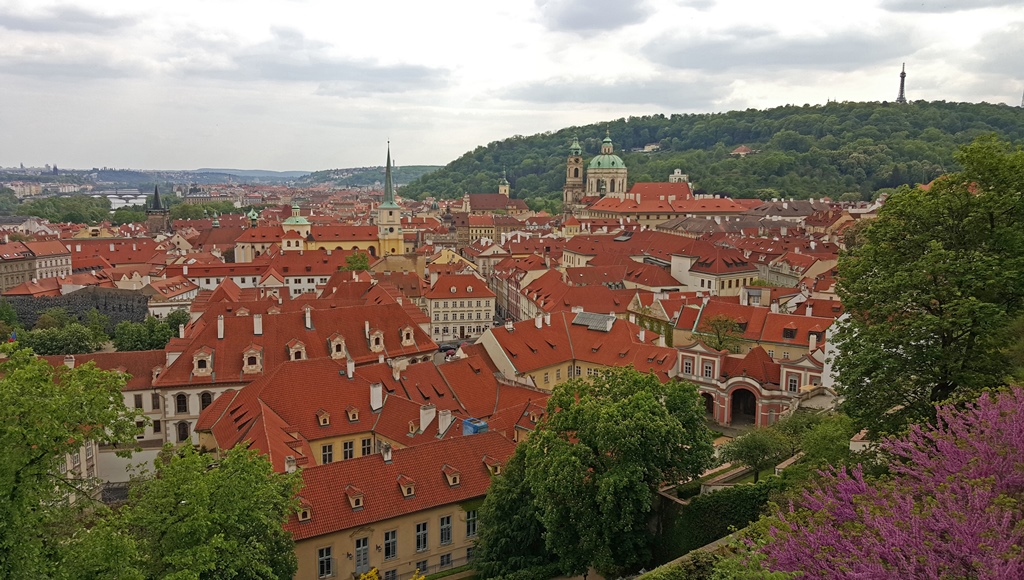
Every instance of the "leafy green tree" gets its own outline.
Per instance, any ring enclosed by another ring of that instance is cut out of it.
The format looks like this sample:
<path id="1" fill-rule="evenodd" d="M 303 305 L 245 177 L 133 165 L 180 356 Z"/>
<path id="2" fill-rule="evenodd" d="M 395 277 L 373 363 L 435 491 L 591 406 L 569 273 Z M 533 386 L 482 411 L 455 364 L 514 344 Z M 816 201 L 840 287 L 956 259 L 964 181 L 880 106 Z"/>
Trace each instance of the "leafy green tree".
<path id="1" fill-rule="evenodd" d="M 710 347 L 719 350 L 727 350 L 734 351 L 738 348 L 739 342 L 742 337 L 742 330 L 736 320 L 728 316 L 719 314 L 703 319 L 698 330 L 700 338 Z"/>
<path id="2" fill-rule="evenodd" d="M 367 253 L 357 252 L 346 257 L 346 270 L 355 271 L 365 271 L 369 269 L 369 259 Z"/>
<path id="3" fill-rule="evenodd" d="M 0 351 L 5 357 L 0 364 L 0 578 L 47 578 L 54 572 L 67 537 L 62 535 L 70 521 L 89 504 L 90 481 L 59 471 L 58 462 L 87 442 L 132 444 L 138 431 L 133 414 L 125 408 L 121 392 L 126 379 L 117 373 L 99 370 L 91 363 L 71 369 L 61 365 L 55 367 L 13 342 L 0 346 Z M 81 501 L 68 503 L 68 494 L 74 494 Z"/>
<path id="4" fill-rule="evenodd" d="M 983 138 L 964 148 L 956 157 L 965 169 L 936 181 L 929 190 L 905 188 L 890 196 L 876 219 L 860 233 L 862 241 L 840 257 L 837 290 L 849 315 L 840 325 L 834 341 L 838 348 L 835 366 L 846 412 L 875 432 L 896 432 L 909 422 L 921 422 L 933 417 L 935 404 L 954 398 L 972 398 L 979 390 L 1003 384 L 1010 367 L 1004 348 L 1009 326 L 1024 310 L 1024 206 L 1019 199 L 1024 187 L 1024 152 L 992 138 Z"/>
<path id="5" fill-rule="evenodd" d="M 188 309 L 178 309 L 169 313 L 165 319 L 166 322 L 173 332 L 177 332 L 178 327 L 181 325 L 187 325 L 190 321 L 191 318 Z"/>
<path id="6" fill-rule="evenodd" d="M 128 206 L 115 209 L 110 219 L 111 223 L 115 225 L 120 225 L 132 223 L 144 223 L 146 220 L 146 214 L 144 210 L 138 206 Z"/>
<path id="7" fill-rule="evenodd" d="M 104 343 L 110 339 L 109 333 L 111 324 L 109 316 L 100 313 L 98 309 L 94 307 L 85 313 L 83 320 L 84 325 L 92 332 L 95 340 L 100 343 Z"/>
<path id="8" fill-rule="evenodd" d="M 220 459 L 187 446 L 176 452 L 168 447 L 157 467 L 157 475 L 141 482 L 134 488 L 128 505 L 109 519 L 103 528 L 85 537 L 78 551 L 93 555 L 120 550 L 121 554 L 107 569 L 100 558 L 93 557 L 89 561 L 98 577 L 111 577 L 124 568 L 140 570 L 142 578 L 292 578 L 297 568 L 293 539 L 282 526 L 295 508 L 295 497 L 301 481 L 298 473 L 289 474 L 275 473 L 267 457 L 241 446 L 231 449 Z"/>
<path id="9" fill-rule="evenodd" d="M 18 341 L 22 346 L 30 348 L 38 354 L 43 355 L 75 354 L 95 352 L 103 343 L 89 328 L 79 323 L 75 322 L 59 328 L 45 328 L 24 332 L 19 332 L 17 336 Z"/>
<path id="10" fill-rule="evenodd" d="M 479 557 L 482 566 L 496 565 L 497 558 L 517 559 L 525 564 L 539 563 L 535 547 L 542 538 L 547 554 L 539 560 L 556 561 L 564 574 L 577 574 L 592 566 L 605 574 L 617 574 L 649 564 L 654 537 L 651 526 L 657 486 L 664 482 L 696 477 L 712 463 L 711 435 L 704 424 L 703 409 L 694 385 L 677 382 L 662 384 L 655 376 L 630 369 L 615 369 L 587 379 L 577 378 L 557 386 L 549 399 L 547 417 L 516 454 L 523 463 L 504 476 L 502 492 L 486 499 L 482 517 L 505 513 L 521 516 L 510 521 L 481 520 L 484 527 L 490 527 Z M 538 520 L 544 532 L 536 537 Z"/>
<path id="11" fill-rule="evenodd" d="M 760 472 L 779 463 L 793 452 L 790 442 L 781 432 L 770 428 L 752 430 L 727 443 L 720 448 L 720 456 L 725 461 L 744 464 L 754 470 L 754 483 L 758 482 Z"/>
<path id="12" fill-rule="evenodd" d="M 59 307 L 45 309 L 37 319 L 34 329 L 58 329 L 63 328 L 74 322 L 74 318 L 65 310 Z"/>
<path id="13" fill-rule="evenodd" d="M 13 307 L 6 299 L 0 298 L 0 321 L 12 328 L 19 324 L 17 314 Z"/>

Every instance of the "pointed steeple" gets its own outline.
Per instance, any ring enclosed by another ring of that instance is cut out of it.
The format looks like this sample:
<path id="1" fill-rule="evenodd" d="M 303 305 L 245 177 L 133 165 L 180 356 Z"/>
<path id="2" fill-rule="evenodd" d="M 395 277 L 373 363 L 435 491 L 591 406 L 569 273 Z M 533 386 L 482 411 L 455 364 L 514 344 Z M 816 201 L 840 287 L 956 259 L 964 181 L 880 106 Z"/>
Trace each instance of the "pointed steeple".
<path id="1" fill-rule="evenodd" d="M 393 185 L 392 180 L 392 166 L 390 152 L 390 142 L 388 142 L 386 168 L 385 172 L 384 197 L 382 205 L 384 207 L 398 207 L 395 202 Z"/>
<path id="2" fill-rule="evenodd" d="M 154 189 L 152 206 L 151 210 L 162 210 L 164 209 L 161 203 L 160 197 L 158 189 L 158 185 L 154 185 Z"/>
<path id="3" fill-rule="evenodd" d="M 579 143 L 577 136 L 574 136 L 573 141 L 570 147 L 570 154 L 574 156 L 578 156 L 582 154 L 582 149 Z"/>

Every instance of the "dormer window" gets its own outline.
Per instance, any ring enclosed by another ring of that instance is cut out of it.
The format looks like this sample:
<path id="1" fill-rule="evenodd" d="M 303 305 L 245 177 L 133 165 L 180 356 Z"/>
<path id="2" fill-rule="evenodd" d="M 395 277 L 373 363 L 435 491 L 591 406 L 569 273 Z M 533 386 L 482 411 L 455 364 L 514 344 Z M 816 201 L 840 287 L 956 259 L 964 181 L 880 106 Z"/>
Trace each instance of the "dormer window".
<path id="1" fill-rule="evenodd" d="M 294 339 L 287 344 L 289 360 L 297 361 L 307 358 L 306 356 L 304 343 L 296 339 Z"/>
<path id="2" fill-rule="evenodd" d="M 332 359 L 341 359 L 346 358 L 346 346 L 344 337 L 339 333 L 333 333 L 328 340 L 329 351 Z"/>
<path id="3" fill-rule="evenodd" d="M 415 344 L 414 337 L 414 333 L 412 327 L 406 325 L 401 331 L 401 342 L 402 346 L 412 346 Z"/>
<path id="4" fill-rule="evenodd" d="M 492 476 L 500 475 L 501 471 L 501 466 L 500 462 L 496 459 L 488 455 L 483 456 L 483 461 L 487 467 L 489 471 Z"/>
<path id="5" fill-rule="evenodd" d="M 379 330 L 373 330 L 369 336 L 370 348 L 372 352 L 382 352 L 384 348 L 383 332 Z"/>
<path id="6" fill-rule="evenodd" d="M 415 488 L 416 482 L 411 478 L 401 473 L 398 478 L 398 482 L 404 497 L 407 498 L 415 497 Z"/>
<path id="7" fill-rule="evenodd" d="M 298 516 L 298 520 L 301 522 L 309 521 L 311 518 L 311 511 L 308 506 L 303 506 L 299 509 Z"/>
<path id="8" fill-rule="evenodd" d="M 459 487 L 461 479 L 461 474 L 458 470 L 447 464 L 442 467 L 442 471 L 446 478 L 447 482 L 450 487 Z"/>
<path id="9" fill-rule="evenodd" d="M 193 374 L 197 376 L 210 376 L 212 369 L 213 350 L 207 347 L 201 347 L 193 356 Z"/>
<path id="10" fill-rule="evenodd" d="M 350 507 L 355 511 L 359 511 L 363 509 L 364 505 L 364 494 L 360 489 L 350 484 L 345 488 L 345 492 L 350 504 Z"/>
<path id="11" fill-rule="evenodd" d="M 354 423 L 359 421 L 359 412 L 358 408 L 350 405 L 346 410 L 347 416 L 349 422 Z"/>
<path id="12" fill-rule="evenodd" d="M 797 332 L 795 328 L 783 328 L 783 338 L 787 339 L 791 339 L 796 338 L 796 334 Z"/>
<path id="13" fill-rule="evenodd" d="M 317 422 L 320 427 L 325 427 L 330 425 L 330 414 L 322 408 L 316 412 Z"/>
<path id="14" fill-rule="evenodd" d="M 243 353 L 243 374 L 250 374 L 262 372 L 262 347 L 255 344 L 250 344 Z"/>

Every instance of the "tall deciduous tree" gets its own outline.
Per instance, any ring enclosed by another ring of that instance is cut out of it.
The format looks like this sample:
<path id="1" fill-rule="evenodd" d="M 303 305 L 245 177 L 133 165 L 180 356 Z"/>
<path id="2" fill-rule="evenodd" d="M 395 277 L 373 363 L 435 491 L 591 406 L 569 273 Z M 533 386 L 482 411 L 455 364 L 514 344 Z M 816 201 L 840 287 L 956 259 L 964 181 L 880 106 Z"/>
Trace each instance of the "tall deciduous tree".
<path id="1" fill-rule="evenodd" d="M 548 402 L 548 416 L 510 462 L 511 469 L 496 486 L 498 493 L 489 495 L 481 515 L 485 531 L 479 562 L 493 562 L 498 558 L 522 558 L 523 564 L 532 564 L 537 544 L 542 541 L 549 559 L 557 561 L 563 573 L 582 573 L 590 565 L 607 574 L 633 570 L 649 563 L 654 536 L 651 526 L 658 484 L 701 474 L 712 462 L 711 436 L 704 424 L 703 409 L 694 385 L 675 382 L 662 384 L 655 376 L 619 368 L 588 379 L 578 378 L 557 386 Z M 512 519 L 489 519 L 502 514 Z"/>
<path id="2" fill-rule="evenodd" d="M 760 472 L 777 464 L 789 455 L 792 451 L 791 443 L 787 437 L 775 429 L 767 428 L 765 429 L 757 429 L 738 437 L 721 448 L 721 456 L 725 461 L 741 463 L 754 469 L 754 482 L 759 481 Z"/>
<path id="3" fill-rule="evenodd" d="M 1002 384 L 1009 368 L 1003 348 L 1009 326 L 1024 307 L 1024 154 L 990 137 L 966 147 L 956 156 L 965 169 L 937 180 L 929 190 L 904 188 L 888 198 L 877 219 L 861 232 L 859 244 L 840 258 L 838 292 L 849 315 L 840 326 L 835 340 L 839 350 L 835 365 L 847 412 L 876 431 L 893 432 L 909 422 L 926 420 L 934 414 L 934 404 L 956 397 L 970 398 L 982 389 Z"/>
<path id="4" fill-rule="evenodd" d="M 143 578 L 292 578 L 297 568 L 293 539 L 282 526 L 293 508 L 300 480 L 297 474 L 275 473 L 267 459 L 254 451 L 239 447 L 229 450 L 221 460 L 186 447 L 175 453 L 168 449 L 155 477 L 145 480 L 133 492 L 129 504 L 84 538 L 76 548 L 92 566 L 84 577 L 111 577 L 124 568 L 139 570 Z M 110 552 L 121 549 L 121 555 L 106 567 L 96 555 Z"/>
<path id="5" fill-rule="evenodd" d="M 742 329 L 736 320 L 728 316 L 719 314 L 703 319 L 698 329 L 701 339 L 709 346 L 717 350 L 726 350 L 735 351 L 742 336 Z"/>
<path id="6" fill-rule="evenodd" d="M 118 373 L 101 371 L 91 363 L 70 369 L 62 365 L 53 367 L 27 349 L 18 349 L 16 342 L 0 345 L 0 353 L 7 358 L 0 363 L 0 578 L 47 578 L 55 569 L 64 540 L 62 529 L 87 502 L 90 482 L 69 472 L 63 474 L 57 465 L 69 453 L 75 453 L 86 442 L 113 442 L 130 445 L 138 431 L 133 414 L 125 408 L 121 392 L 125 379 Z M 72 505 L 66 499 L 76 496 L 80 500 Z"/>

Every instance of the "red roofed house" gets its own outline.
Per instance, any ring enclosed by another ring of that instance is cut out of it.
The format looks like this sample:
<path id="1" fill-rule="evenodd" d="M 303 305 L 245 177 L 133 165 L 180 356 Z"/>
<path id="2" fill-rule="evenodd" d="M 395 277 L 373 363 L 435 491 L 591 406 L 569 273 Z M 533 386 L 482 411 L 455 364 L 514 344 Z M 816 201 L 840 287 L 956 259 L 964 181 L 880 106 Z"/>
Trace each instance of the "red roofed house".
<path id="1" fill-rule="evenodd" d="M 428 315 L 433 328 L 432 339 L 438 343 L 454 340 L 466 340 L 478 337 L 491 326 L 495 311 L 495 294 L 488 287 L 485 281 L 474 275 L 468 274 L 439 275 L 425 295 Z"/>

